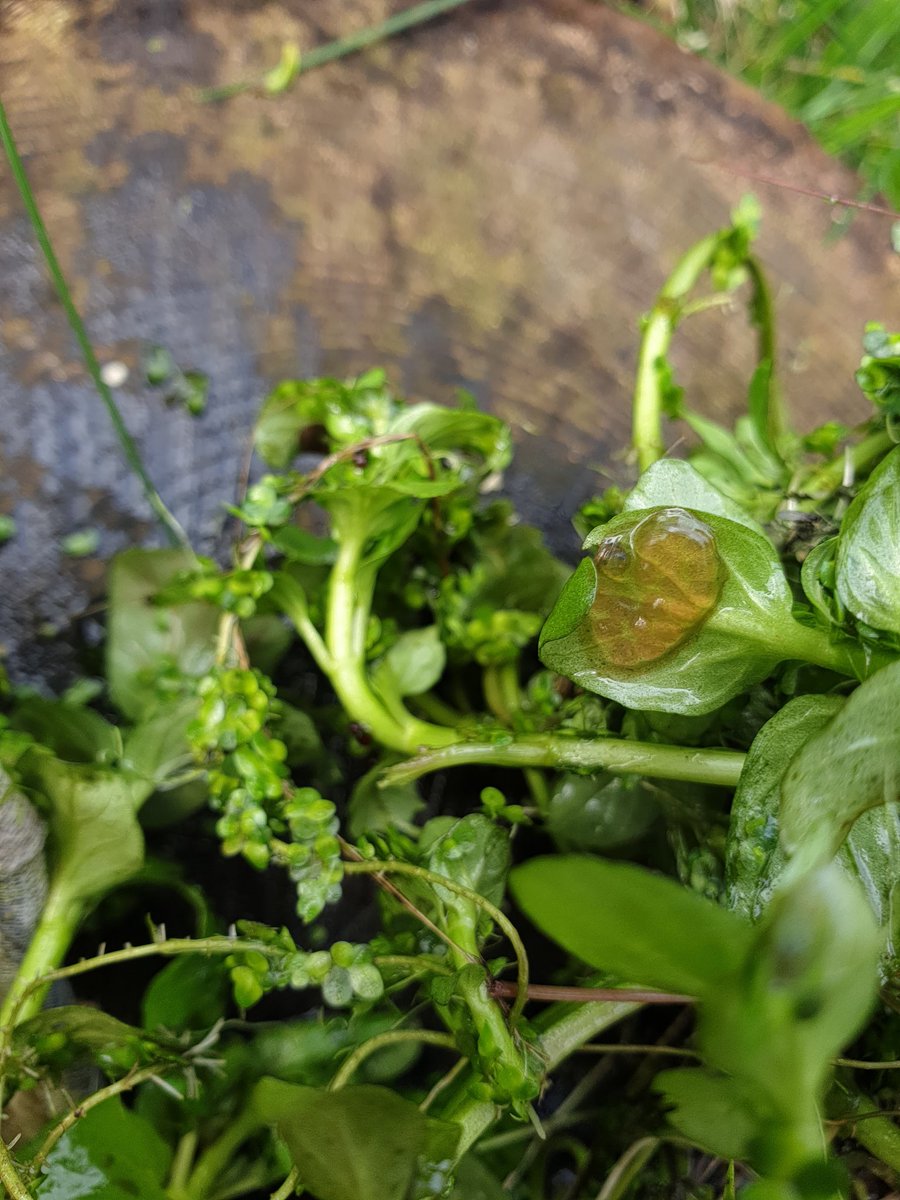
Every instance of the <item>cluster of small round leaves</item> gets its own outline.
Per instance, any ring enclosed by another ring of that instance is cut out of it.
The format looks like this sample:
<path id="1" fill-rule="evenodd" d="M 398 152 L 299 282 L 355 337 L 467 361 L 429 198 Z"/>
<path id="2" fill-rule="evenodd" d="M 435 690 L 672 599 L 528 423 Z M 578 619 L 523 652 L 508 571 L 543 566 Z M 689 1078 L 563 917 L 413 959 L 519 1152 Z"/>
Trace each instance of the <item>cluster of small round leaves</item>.
<path id="1" fill-rule="evenodd" d="M 258 482 L 249 488 L 242 505 L 230 510 L 248 526 L 254 528 L 275 528 L 286 524 L 291 518 L 294 505 L 288 495 L 296 487 L 296 480 L 289 476 L 266 475 Z"/>
<path id="2" fill-rule="evenodd" d="M 475 661 L 481 666 L 497 666 L 516 661 L 521 650 L 537 636 L 543 622 L 541 614 L 511 609 L 498 609 L 477 602 L 477 598 L 484 584 L 484 570 L 477 565 L 472 571 L 450 575 L 441 584 L 436 610 L 442 639 L 449 650 L 459 657 Z"/>
<path id="3" fill-rule="evenodd" d="M 376 1003 L 384 995 L 384 982 L 377 966 L 373 963 L 371 947 L 365 944 L 355 944 L 343 941 L 336 942 L 328 949 L 306 951 L 297 947 L 287 930 L 266 930 L 262 940 L 269 942 L 269 951 L 241 951 L 229 956 L 225 963 L 229 969 L 236 1003 L 242 1008 L 249 1008 L 272 990 L 320 988 L 324 1003 L 333 1008 L 345 1008 Z M 260 941 L 259 927 L 254 926 L 254 936 Z"/>
<path id="4" fill-rule="evenodd" d="M 272 588 L 274 581 L 273 575 L 265 570 L 240 568 L 226 573 L 214 572 L 197 575 L 186 585 L 189 598 L 209 602 L 241 619 L 248 619 L 255 614 L 258 602 Z"/>
<path id="5" fill-rule="evenodd" d="M 494 821 L 504 820 L 511 825 L 523 825 L 531 823 L 529 817 L 521 805 L 508 803 L 503 793 L 495 787 L 486 787 L 481 792 L 480 796 L 483 812 Z"/>
<path id="6" fill-rule="evenodd" d="M 197 717 L 188 730 L 195 757 L 206 764 L 210 801 L 219 814 L 216 827 L 225 855 L 242 855 L 254 868 L 263 869 L 273 862 L 286 868 L 297 888 L 297 912 L 306 923 L 318 916 L 324 906 L 339 899 L 343 871 L 337 835 L 338 823 L 334 805 L 313 788 L 292 788 L 288 778 L 286 745 L 268 732 L 268 722 L 279 714 L 273 683 L 257 669 L 217 668 L 201 679 L 198 686 L 200 702 Z"/>

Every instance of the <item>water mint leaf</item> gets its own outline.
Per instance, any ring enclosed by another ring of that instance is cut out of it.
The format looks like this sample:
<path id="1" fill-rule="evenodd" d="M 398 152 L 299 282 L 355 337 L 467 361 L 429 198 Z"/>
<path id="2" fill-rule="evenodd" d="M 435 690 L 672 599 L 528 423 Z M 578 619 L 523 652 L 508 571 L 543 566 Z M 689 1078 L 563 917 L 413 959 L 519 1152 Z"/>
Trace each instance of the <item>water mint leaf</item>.
<path id="1" fill-rule="evenodd" d="M 851 504 L 845 516 L 838 541 L 836 561 L 836 591 L 841 602 L 859 620 L 874 628 L 900 634 L 900 446 L 881 462 Z"/>
<path id="2" fill-rule="evenodd" d="M 672 881 L 632 865 L 579 856 L 537 858 L 513 870 L 509 881 L 513 895 L 530 920 L 572 954 L 600 970 L 611 972 L 628 982 L 700 996 L 707 995 L 740 967 L 752 941 L 752 930 L 742 919 Z"/>

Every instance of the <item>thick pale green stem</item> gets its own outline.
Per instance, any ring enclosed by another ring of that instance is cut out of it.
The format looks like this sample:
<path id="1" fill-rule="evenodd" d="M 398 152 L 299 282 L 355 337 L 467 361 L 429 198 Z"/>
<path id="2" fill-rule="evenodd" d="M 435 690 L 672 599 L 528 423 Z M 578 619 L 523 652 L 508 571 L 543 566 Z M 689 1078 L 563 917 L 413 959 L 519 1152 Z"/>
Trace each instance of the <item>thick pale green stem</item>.
<path id="1" fill-rule="evenodd" d="M 666 453 L 662 432 L 663 400 L 659 369 L 660 361 L 666 357 L 680 313 L 680 301 L 693 288 L 707 266 L 718 242 L 718 235 L 711 235 L 695 245 L 683 256 L 664 285 L 646 321 L 639 356 L 633 403 L 633 442 L 641 473 Z"/>
<path id="2" fill-rule="evenodd" d="M 739 779 L 745 757 L 744 753 L 718 749 L 671 746 L 612 738 L 586 739 L 547 735 L 533 735 L 498 744 L 488 742 L 461 742 L 421 754 L 417 757 L 390 767 L 382 778 L 384 785 L 406 783 L 432 772 L 460 765 L 485 764 L 518 768 L 540 767 L 592 771 L 607 770 L 618 773 L 734 787 Z"/>
<path id="3" fill-rule="evenodd" d="M 371 568 L 361 568 L 362 540 L 344 537 L 330 577 L 325 637 L 330 665 L 328 675 L 341 704 L 351 719 L 366 727 L 373 737 L 385 747 L 405 753 L 413 753 L 419 748 L 446 745 L 458 739 L 457 731 L 417 719 L 404 708 L 400 714 L 388 710 L 372 690 L 365 668 L 365 639 L 375 575 Z"/>
<path id="4" fill-rule="evenodd" d="M 72 902 L 67 893 L 60 888 L 51 886 L 37 927 L 21 962 L 16 976 L 0 1008 L 0 1027 L 28 1020 L 39 1012 L 50 983 L 46 982 L 39 988 L 33 988 L 34 981 L 42 978 L 59 966 L 68 950 L 82 915 L 81 906 Z M 30 989 L 30 993 L 22 1001 L 23 995 Z"/>
<path id="5" fill-rule="evenodd" d="M 894 446 L 893 440 L 884 429 L 870 435 L 849 448 L 847 455 L 842 455 L 814 471 L 798 484 L 798 491 L 815 499 L 823 499 L 829 497 L 840 487 L 848 469 L 854 477 L 858 473 L 866 471 Z"/>

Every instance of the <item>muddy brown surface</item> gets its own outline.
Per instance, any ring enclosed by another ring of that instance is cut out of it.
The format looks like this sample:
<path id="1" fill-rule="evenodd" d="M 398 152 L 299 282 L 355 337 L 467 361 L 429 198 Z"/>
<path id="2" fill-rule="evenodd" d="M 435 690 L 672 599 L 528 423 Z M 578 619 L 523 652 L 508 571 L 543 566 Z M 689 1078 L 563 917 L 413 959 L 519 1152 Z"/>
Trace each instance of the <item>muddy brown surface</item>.
<path id="1" fill-rule="evenodd" d="M 400 40 L 312 73 L 279 98 L 246 93 L 218 106 L 198 102 L 197 88 L 260 75 L 291 39 L 308 48 L 405 6 L 398 0 L 154 0 L 0 0 L 0 86 L 45 215 L 102 359 L 126 362 L 132 373 L 117 397 L 163 495 L 203 550 L 216 547 L 224 503 L 233 497 L 253 413 L 271 383 L 289 375 L 346 374 L 379 363 L 410 396 L 447 400 L 462 386 L 513 425 L 519 447 L 510 488 L 523 509 L 571 553 L 567 516 L 597 482 L 596 466 L 627 480 L 618 452 L 627 439 L 638 320 L 683 249 L 721 223 L 749 184 L 723 170 L 730 164 L 838 195 L 855 196 L 858 184 L 782 112 L 645 26 L 586 0 L 483 0 Z M 65 559 L 58 539 L 85 525 L 100 529 L 102 556 L 153 533 L 147 509 L 86 378 L 5 169 L 0 181 L 0 511 L 14 513 L 20 534 L 1 550 L 0 637 L 20 678 L 65 671 L 67 651 L 34 635 L 48 621 L 62 626 L 103 588 L 98 563 Z M 779 319 L 782 379 L 798 423 L 865 415 L 852 379 L 865 320 L 898 321 L 900 259 L 889 250 L 890 221 L 864 216 L 839 241 L 827 241 L 835 210 L 785 190 L 757 186 L 766 213 L 759 252 L 771 275 Z M 691 404 L 728 417 L 741 408 L 754 346 L 737 309 L 694 317 L 684 325 L 675 354 Z M 140 380 L 137 364 L 147 342 L 162 342 L 182 365 L 203 369 L 211 378 L 210 406 L 200 421 L 166 407 Z"/>

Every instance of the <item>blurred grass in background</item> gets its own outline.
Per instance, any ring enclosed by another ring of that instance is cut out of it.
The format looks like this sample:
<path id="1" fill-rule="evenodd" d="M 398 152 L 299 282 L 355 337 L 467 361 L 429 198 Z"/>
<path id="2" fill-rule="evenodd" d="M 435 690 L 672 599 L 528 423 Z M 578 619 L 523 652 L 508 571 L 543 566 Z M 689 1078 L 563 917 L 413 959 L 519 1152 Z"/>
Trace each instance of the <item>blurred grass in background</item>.
<path id="1" fill-rule="evenodd" d="M 805 123 L 823 147 L 859 170 L 864 180 L 864 199 L 881 194 L 893 208 L 900 209 L 900 0 L 654 0 L 641 6 L 647 16 L 668 26 L 684 48 L 703 54 L 753 85 Z"/>

